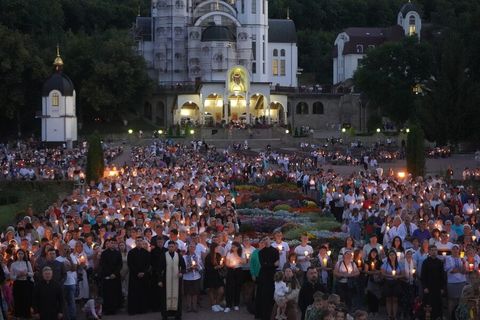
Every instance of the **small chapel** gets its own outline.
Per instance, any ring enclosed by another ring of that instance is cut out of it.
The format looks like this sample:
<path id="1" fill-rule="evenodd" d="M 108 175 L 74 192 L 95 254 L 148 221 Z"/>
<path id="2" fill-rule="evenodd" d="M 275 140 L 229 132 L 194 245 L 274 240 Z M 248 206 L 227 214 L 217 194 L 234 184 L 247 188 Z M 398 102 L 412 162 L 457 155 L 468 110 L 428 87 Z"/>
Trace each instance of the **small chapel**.
<path id="1" fill-rule="evenodd" d="M 45 82 L 42 89 L 42 111 L 41 116 L 42 138 L 42 142 L 65 143 L 67 147 L 71 147 L 73 143 L 77 140 L 76 94 L 72 80 L 63 72 L 64 62 L 60 55 L 60 50 L 57 45 L 57 54 L 54 60 L 54 72 Z"/>

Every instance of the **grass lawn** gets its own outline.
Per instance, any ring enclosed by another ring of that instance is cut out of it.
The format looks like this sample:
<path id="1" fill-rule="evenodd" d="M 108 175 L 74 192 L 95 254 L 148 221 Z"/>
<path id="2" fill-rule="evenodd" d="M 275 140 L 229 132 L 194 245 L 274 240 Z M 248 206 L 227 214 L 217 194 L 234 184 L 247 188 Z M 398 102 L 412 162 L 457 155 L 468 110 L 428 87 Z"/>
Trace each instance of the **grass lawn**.
<path id="1" fill-rule="evenodd" d="M 73 189 L 73 183 L 64 181 L 2 181 L 0 184 L 0 227 L 3 228 L 16 221 L 17 216 L 24 214 L 26 209 L 31 206 L 34 214 L 41 214 L 54 202 L 70 194 Z"/>

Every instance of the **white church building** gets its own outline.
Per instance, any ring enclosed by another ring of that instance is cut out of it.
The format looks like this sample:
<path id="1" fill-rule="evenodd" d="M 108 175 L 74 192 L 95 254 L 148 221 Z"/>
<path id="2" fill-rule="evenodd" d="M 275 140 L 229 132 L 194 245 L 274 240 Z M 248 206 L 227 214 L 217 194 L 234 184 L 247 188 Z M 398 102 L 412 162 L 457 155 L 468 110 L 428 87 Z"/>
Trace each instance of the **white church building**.
<path id="1" fill-rule="evenodd" d="M 136 39 L 139 53 L 146 61 L 149 73 L 157 85 L 156 98 L 145 105 L 145 114 L 152 114 L 159 125 L 183 123 L 212 124 L 228 123 L 232 121 L 272 123 L 287 124 L 287 94 L 277 88 L 297 88 L 298 57 L 296 29 L 293 21 L 289 19 L 268 19 L 268 0 L 151 0 L 151 17 L 137 17 L 136 26 Z"/>
<path id="2" fill-rule="evenodd" d="M 57 45 L 57 55 L 54 61 L 55 71 L 45 82 L 42 89 L 42 109 L 41 116 L 42 142 L 65 143 L 70 148 L 73 142 L 77 141 L 77 128 L 76 105 L 76 94 L 72 80 L 62 71 L 64 64 L 59 52 L 59 48 Z"/>
<path id="3" fill-rule="evenodd" d="M 400 41 L 406 36 L 416 36 L 420 39 L 422 24 L 421 18 L 416 7 L 413 3 L 409 2 L 402 6 L 397 16 L 397 24 L 393 26 L 384 28 L 365 28 L 355 27 L 347 28 L 337 36 L 334 44 L 333 57 L 333 84 L 335 85 L 352 78 L 359 65 L 369 49 L 379 46 L 386 42 L 396 41 Z"/>

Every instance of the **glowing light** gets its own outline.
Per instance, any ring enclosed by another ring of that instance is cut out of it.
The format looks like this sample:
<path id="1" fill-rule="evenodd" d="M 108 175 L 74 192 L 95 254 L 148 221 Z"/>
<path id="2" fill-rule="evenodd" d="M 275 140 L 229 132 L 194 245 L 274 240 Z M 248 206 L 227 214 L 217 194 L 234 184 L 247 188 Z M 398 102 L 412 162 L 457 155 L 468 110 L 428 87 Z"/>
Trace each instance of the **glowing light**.
<path id="1" fill-rule="evenodd" d="M 128 129 L 128 134 L 133 134 L 133 129 Z"/>
<path id="2" fill-rule="evenodd" d="M 380 133 L 381 131 L 380 127 L 379 129 L 378 127 L 376 130 L 377 133 Z"/>
<path id="3" fill-rule="evenodd" d="M 399 171 L 397 174 L 398 178 L 402 179 L 405 178 L 406 174 L 404 171 Z"/>

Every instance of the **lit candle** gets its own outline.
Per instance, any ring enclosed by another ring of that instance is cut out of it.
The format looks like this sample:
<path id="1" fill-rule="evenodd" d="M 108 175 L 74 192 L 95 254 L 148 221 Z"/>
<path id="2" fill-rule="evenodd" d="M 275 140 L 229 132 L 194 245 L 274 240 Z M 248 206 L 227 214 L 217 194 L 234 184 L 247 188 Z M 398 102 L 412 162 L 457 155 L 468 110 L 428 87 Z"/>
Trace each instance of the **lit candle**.
<path id="1" fill-rule="evenodd" d="M 447 253 L 446 252 L 442 252 L 442 256 L 446 257 Z"/>
<path id="2" fill-rule="evenodd" d="M 414 267 L 412 270 L 412 274 L 413 276 L 416 272 L 416 270 Z"/>
<path id="3" fill-rule="evenodd" d="M 476 241 L 476 236 L 473 235 L 472 237 L 472 241 Z"/>
<path id="4" fill-rule="evenodd" d="M 192 267 L 196 265 L 196 264 L 195 260 L 192 260 Z"/>
<path id="5" fill-rule="evenodd" d="M 309 253 L 307 252 L 309 251 L 305 251 L 304 253 L 305 257 L 307 257 Z"/>
<path id="6" fill-rule="evenodd" d="M 371 271 L 374 271 L 375 269 L 375 264 L 373 261 L 371 264 Z"/>
<path id="7" fill-rule="evenodd" d="M 223 265 L 224 261 L 224 260 L 223 256 L 220 261 L 220 265 Z"/>
<path id="8" fill-rule="evenodd" d="M 361 259 L 358 259 L 357 262 L 358 267 L 360 267 L 362 263 Z"/>
<path id="9" fill-rule="evenodd" d="M 327 258 L 323 258 L 323 265 L 326 266 L 327 266 Z"/>
<path id="10" fill-rule="evenodd" d="M 246 255 L 246 259 L 248 260 L 250 256 L 250 253 L 247 252 Z"/>
<path id="11" fill-rule="evenodd" d="M 396 270 L 392 270 L 392 276 L 395 276 L 396 274 Z"/>
<path id="12" fill-rule="evenodd" d="M 278 247 L 277 247 L 279 251 L 282 251 L 283 250 L 283 246 L 282 245 L 278 245 Z"/>
<path id="13" fill-rule="evenodd" d="M 399 252 L 396 253 L 398 259 L 400 259 L 401 253 Z"/>
<path id="14" fill-rule="evenodd" d="M 380 251 L 384 250 L 383 249 L 383 246 L 381 244 L 379 247 Z"/>
<path id="15" fill-rule="evenodd" d="M 473 271 L 474 267 L 474 264 L 473 263 L 469 263 L 469 271 Z"/>
<path id="16" fill-rule="evenodd" d="M 460 253 L 460 258 L 462 258 L 463 259 L 465 255 L 465 253 L 466 252 L 462 251 Z"/>
<path id="17" fill-rule="evenodd" d="M 327 253 L 328 256 L 331 256 L 331 250 L 328 250 Z"/>

